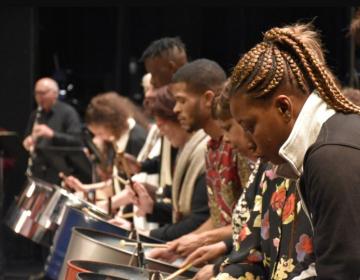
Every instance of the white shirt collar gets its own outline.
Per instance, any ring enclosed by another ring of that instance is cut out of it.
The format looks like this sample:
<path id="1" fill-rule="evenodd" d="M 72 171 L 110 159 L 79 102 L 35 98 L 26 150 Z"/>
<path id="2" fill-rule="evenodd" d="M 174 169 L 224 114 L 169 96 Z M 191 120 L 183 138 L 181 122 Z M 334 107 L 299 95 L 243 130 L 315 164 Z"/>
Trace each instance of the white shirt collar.
<path id="1" fill-rule="evenodd" d="M 335 114 L 335 110 L 329 107 L 318 95 L 314 90 L 310 95 L 303 106 L 291 132 L 288 138 L 279 150 L 279 155 L 287 161 L 286 163 L 276 166 L 276 173 L 280 176 L 297 179 L 299 178 L 303 171 L 303 162 L 305 154 L 308 149 L 316 140 L 320 132 L 322 126 L 329 118 Z"/>
<path id="2" fill-rule="evenodd" d="M 130 135 L 130 131 L 135 127 L 136 123 L 136 121 L 132 118 L 128 118 L 127 120 L 128 124 L 128 128 L 126 132 L 124 132 L 116 142 L 116 143 L 118 150 L 119 151 L 124 152 L 126 148 L 127 144 L 129 140 Z"/>

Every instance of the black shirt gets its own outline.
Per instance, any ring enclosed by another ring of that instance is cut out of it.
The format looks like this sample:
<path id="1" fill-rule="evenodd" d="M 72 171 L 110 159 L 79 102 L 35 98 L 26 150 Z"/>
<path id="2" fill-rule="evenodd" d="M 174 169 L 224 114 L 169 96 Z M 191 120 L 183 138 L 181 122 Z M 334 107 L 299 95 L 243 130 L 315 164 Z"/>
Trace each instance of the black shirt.
<path id="1" fill-rule="evenodd" d="M 194 192 L 192 196 L 191 209 L 191 213 L 180 221 L 174 224 L 171 223 L 172 211 L 172 205 L 165 203 L 156 203 L 154 206 L 154 210 L 150 220 L 160 222 L 169 222 L 157 229 L 155 229 L 150 232 L 150 236 L 161 240 L 170 241 L 175 239 L 196 229 L 204 222 L 208 219 L 209 215 L 208 200 L 206 184 L 205 174 L 201 174 L 197 179 L 195 183 Z"/>
<path id="2" fill-rule="evenodd" d="M 323 124 L 316 142 L 307 150 L 304 160 L 304 171 L 301 177 L 300 185 L 302 197 L 309 212 L 314 229 L 314 251 L 316 258 L 316 265 L 317 279 L 336 280 L 349 279 L 360 279 L 360 202 L 360 116 L 355 114 L 348 114 L 336 113 Z"/>
<path id="3" fill-rule="evenodd" d="M 81 126 L 80 119 L 74 108 L 64 102 L 56 101 L 56 102 L 49 112 L 41 111 L 37 121 L 40 124 L 45 124 L 54 130 L 54 136 L 52 139 L 42 138 L 37 139 L 36 146 L 35 155 L 32 168 L 32 175 L 48 182 L 56 184 L 60 182 L 58 175 L 59 170 L 53 166 L 53 162 L 50 155 L 48 156 L 47 152 L 42 149 L 54 146 L 58 147 L 81 146 L 80 133 L 81 135 Z M 35 109 L 30 116 L 25 136 L 30 135 L 34 124 L 37 113 Z"/>

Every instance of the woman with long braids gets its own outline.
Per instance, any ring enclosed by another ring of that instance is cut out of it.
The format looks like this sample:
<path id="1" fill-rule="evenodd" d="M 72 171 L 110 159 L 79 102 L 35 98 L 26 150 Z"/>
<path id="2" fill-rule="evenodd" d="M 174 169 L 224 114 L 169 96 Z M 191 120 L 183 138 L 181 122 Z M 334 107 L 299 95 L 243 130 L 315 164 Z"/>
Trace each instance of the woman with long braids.
<path id="1" fill-rule="evenodd" d="M 264 34 L 264 39 L 242 57 L 232 73 L 230 107 L 232 115 L 242 126 L 258 147 L 256 152 L 259 157 L 276 165 L 276 175 L 296 179 L 303 208 L 312 224 L 314 234 L 315 272 L 318 279 L 359 279 L 360 275 L 360 164 L 360 108 L 346 99 L 342 94 L 334 77 L 326 65 L 318 36 L 310 24 L 304 25 L 297 24 L 290 26 L 271 29 Z"/>

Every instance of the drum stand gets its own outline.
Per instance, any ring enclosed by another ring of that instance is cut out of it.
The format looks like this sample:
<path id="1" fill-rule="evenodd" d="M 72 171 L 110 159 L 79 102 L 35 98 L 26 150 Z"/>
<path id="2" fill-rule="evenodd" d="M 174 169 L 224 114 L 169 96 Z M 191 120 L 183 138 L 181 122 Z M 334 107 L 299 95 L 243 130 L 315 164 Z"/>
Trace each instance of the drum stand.
<path id="1" fill-rule="evenodd" d="M 135 226 L 134 217 L 134 215 L 132 218 L 131 231 L 130 235 L 134 236 L 135 234 L 137 245 L 136 249 L 138 261 L 138 267 L 144 269 L 146 264 L 145 263 L 144 252 L 142 244 L 140 240 L 139 234 Z M 129 184 L 132 190 L 134 190 L 134 184 L 132 180 L 132 175 L 129 168 L 127 160 L 125 158 L 123 153 L 117 153 L 118 158 L 121 162 L 126 175 L 126 178 L 129 182 Z"/>
<path id="2" fill-rule="evenodd" d="M 91 167 L 91 183 L 95 183 L 97 181 L 96 178 L 96 158 L 92 153 L 89 158 L 90 163 Z M 92 190 L 88 192 L 87 196 L 87 200 L 92 203 L 95 204 L 96 204 L 96 190 Z"/>
<path id="3" fill-rule="evenodd" d="M 143 247 L 138 233 L 134 225 L 134 223 L 132 223 L 132 224 L 129 236 L 128 238 L 131 239 L 136 238 L 136 244 L 137 242 L 136 249 L 134 252 L 135 254 L 135 251 L 137 255 L 138 265 L 139 268 L 145 269 L 146 264 L 145 260 Z"/>

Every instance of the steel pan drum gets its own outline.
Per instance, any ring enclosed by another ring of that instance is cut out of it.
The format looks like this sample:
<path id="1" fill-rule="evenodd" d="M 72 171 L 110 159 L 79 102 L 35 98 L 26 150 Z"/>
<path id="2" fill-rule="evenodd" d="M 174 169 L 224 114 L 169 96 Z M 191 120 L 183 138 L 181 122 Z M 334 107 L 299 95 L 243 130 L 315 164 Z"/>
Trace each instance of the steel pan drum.
<path id="1" fill-rule="evenodd" d="M 122 278 L 105 275 L 104 274 L 88 273 L 82 272 L 84 273 L 79 273 L 76 279 L 79 280 L 129 280 L 129 278 Z"/>
<path id="2" fill-rule="evenodd" d="M 59 275 L 71 237 L 71 233 L 74 226 L 95 229 L 119 235 L 119 236 L 128 237 L 130 233 L 129 231 L 120 227 L 111 224 L 105 221 L 107 216 L 93 208 L 79 209 L 76 207 L 70 206 L 66 206 L 62 223 L 55 235 L 51 249 L 45 267 L 46 275 L 50 278 L 56 280 Z M 153 243 L 161 243 L 161 241 L 144 236 L 141 236 L 141 240 Z"/>
<path id="3" fill-rule="evenodd" d="M 77 273 L 86 272 L 90 272 L 103 274 L 111 276 L 126 278 L 144 280 L 155 278 L 155 279 L 160 278 L 159 272 L 155 271 L 122 265 L 118 265 L 107 263 L 90 261 L 78 260 L 72 260 L 68 262 L 68 268 L 66 276 L 66 280 L 76 280 Z M 187 279 L 179 276 L 173 279 Z M 169 275 L 166 273 L 162 273 L 163 278 Z"/>
<path id="4" fill-rule="evenodd" d="M 66 263 L 70 260 L 87 260 L 135 266 L 138 266 L 137 259 L 136 250 L 135 246 L 122 246 L 120 242 L 122 239 L 129 242 L 133 241 L 126 238 L 112 234 L 91 229 L 77 228 L 76 226 L 72 231 L 72 235 L 61 271 L 59 279 L 64 280 L 66 273 Z M 164 262 L 152 259 L 146 259 L 145 261 L 148 269 L 164 272 L 171 273 L 177 270 L 179 268 Z M 183 274 L 190 278 L 196 274 L 192 271 L 188 271 Z"/>
<path id="5" fill-rule="evenodd" d="M 52 238 L 59 225 L 61 224 L 66 205 L 74 205 L 89 208 L 95 207 L 62 188 L 33 177 L 28 177 L 25 185 L 20 197 L 14 201 L 7 214 L 5 220 L 7 225 L 15 232 L 38 243 L 47 246 L 51 245 Z"/>

